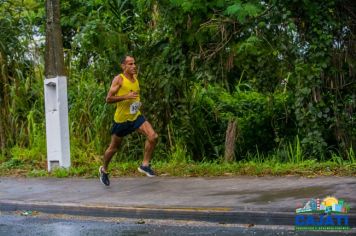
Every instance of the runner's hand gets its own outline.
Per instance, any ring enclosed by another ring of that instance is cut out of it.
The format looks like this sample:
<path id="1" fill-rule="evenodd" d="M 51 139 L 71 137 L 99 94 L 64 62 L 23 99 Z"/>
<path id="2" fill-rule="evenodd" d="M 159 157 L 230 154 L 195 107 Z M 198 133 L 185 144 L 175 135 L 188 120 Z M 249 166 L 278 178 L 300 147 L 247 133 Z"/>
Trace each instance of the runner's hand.
<path id="1" fill-rule="evenodd" d="M 129 94 L 126 95 L 127 99 L 136 99 L 138 97 L 138 93 L 133 91 L 130 91 Z"/>

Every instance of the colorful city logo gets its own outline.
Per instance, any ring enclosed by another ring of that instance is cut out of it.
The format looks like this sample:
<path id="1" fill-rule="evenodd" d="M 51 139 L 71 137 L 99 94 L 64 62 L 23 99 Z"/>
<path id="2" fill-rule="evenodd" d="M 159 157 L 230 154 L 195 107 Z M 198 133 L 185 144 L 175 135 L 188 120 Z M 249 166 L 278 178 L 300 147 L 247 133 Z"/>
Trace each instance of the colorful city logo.
<path id="1" fill-rule="evenodd" d="M 347 230 L 351 229 L 349 225 L 349 219 L 347 214 L 350 210 L 350 206 L 344 200 L 329 196 L 321 200 L 319 198 L 315 199 L 311 199 L 305 203 L 304 207 L 296 209 L 295 228 L 297 230 Z"/>

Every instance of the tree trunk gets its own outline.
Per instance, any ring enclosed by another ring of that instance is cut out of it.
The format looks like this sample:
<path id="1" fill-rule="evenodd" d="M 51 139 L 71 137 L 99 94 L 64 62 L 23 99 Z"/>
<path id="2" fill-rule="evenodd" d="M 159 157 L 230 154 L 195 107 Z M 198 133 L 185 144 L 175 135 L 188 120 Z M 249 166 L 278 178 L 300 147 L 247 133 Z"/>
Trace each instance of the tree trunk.
<path id="1" fill-rule="evenodd" d="M 1 109 L 0 112 L 0 147 L 1 151 L 0 154 L 3 154 L 4 156 L 5 148 L 5 132 L 3 126 L 3 116 L 2 118 L 3 114 L 1 113 L 3 113 Z"/>
<path id="2" fill-rule="evenodd" d="M 236 134 L 237 128 L 236 130 L 237 125 L 237 121 L 235 120 L 231 120 L 228 122 L 228 126 L 226 131 L 225 146 L 225 161 L 230 162 L 232 162 L 235 158 L 235 146 Z"/>
<path id="3" fill-rule="evenodd" d="M 1 154 L 5 154 L 6 142 L 6 127 L 11 130 L 11 129 L 12 128 L 7 126 L 8 122 L 8 118 L 4 115 L 9 112 L 8 111 L 8 106 L 9 102 L 8 101 L 10 96 L 8 92 L 8 86 L 9 86 L 8 82 L 6 65 L 7 65 L 5 54 L 4 56 L 0 51 L 0 142 Z"/>
<path id="4" fill-rule="evenodd" d="M 46 22 L 46 41 L 45 64 L 45 78 L 53 78 L 59 76 L 65 76 L 64 58 L 63 51 L 62 35 L 60 21 L 60 7 L 59 0 L 46 0 L 46 15 L 47 13 Z"/>

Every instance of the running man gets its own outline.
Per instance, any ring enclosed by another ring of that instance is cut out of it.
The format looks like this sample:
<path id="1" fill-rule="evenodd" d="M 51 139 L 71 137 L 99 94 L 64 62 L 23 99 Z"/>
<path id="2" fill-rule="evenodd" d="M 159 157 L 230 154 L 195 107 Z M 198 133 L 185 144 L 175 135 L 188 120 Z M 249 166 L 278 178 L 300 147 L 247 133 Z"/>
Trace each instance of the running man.
<path id="1" fill-rule="evenodd" d="M 114 117 L 114 121 L 111 132 L 111 142 L 104 154 L 103 165 L 99 167 L 100 180 L 104 185 L 109 186 L 110 182 L 108 175 L 108 167 L 112 158 L 117 151 L 124 137 L 137 130 L 139 132 L 143 134 L 147 137 L 144 150 L 144 156 L 142 164 L 138 167 L 138 171 L 145 174 L 150 177 L 154 177 L 156 175 L 150 166 L 150 162 L 154 148 L 156 144 L 158 136 L 148 121 L 143 116 L 140 111 L 141 102 L 140 101 L 140 92 L 139 83 L 136 74 L 136 68 L 135 59 L 131 56 L 125 55 L 121 61 L 121 65 L 123 72 L 114 78 L 106 98 L 106 103 L 116 103 L 116 111 Z"/>

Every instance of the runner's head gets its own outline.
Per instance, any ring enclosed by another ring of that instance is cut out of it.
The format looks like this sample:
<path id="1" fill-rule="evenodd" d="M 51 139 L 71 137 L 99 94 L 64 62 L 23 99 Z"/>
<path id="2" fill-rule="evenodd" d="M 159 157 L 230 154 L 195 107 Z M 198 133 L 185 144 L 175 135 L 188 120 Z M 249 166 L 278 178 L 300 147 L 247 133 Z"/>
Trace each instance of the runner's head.
<path id="1" fill-rule="evenodd" d="M 135 75 L 136 73 L 136 66 L 134 57 L 129 55 L 126 55 L 121 58 L 121 67 L 124 73 L 126 73 L 130 75 Z"/>

